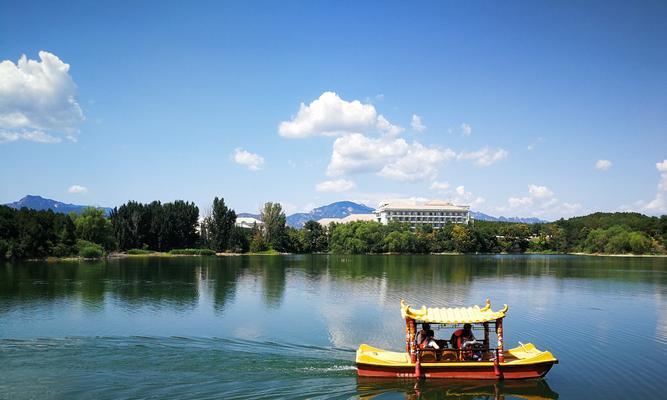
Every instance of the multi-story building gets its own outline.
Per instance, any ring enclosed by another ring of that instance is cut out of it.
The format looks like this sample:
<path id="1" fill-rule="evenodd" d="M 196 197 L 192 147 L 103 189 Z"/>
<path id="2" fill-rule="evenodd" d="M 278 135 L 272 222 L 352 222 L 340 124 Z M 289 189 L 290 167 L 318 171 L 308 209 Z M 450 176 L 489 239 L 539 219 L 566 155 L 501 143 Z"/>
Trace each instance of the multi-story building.
<path id="1" fill-rule="evenodd" d="M 412 227 L 428 224 L 436 228 L 442 227 L 447 223 L 469 224 L 471 219 L 469 206 L 455 205 L 449 202 L 434 200 L 424 203 L 408 200 L 389 200 L 382 201 L 374 212 L 378 222 L 385 224 L 394 221 L 411 224 Z"/>

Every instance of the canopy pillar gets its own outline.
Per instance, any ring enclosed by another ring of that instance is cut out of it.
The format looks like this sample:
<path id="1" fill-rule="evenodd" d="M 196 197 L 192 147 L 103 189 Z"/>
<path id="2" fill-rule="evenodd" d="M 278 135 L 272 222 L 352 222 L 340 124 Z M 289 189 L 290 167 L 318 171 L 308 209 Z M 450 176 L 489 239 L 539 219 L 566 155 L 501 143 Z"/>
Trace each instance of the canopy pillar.
<path id="1" fill-rule="evenodd" d="M 412 363 L 416 363 L 417 359 L 417 355 L 415 343 L 415 339 L 416 329 L 415 320 L 411 318 L 407 317 L 406 319 L 406 350 L 410 357 Z"/>
<path id="2" fill-rule="evenodd" d="M 496 329 L 497 341 L 498 357 L 498 362 L 502 363 L 504 362 L 503 341 L 503 320 L 504 319 L 500 318 L 496 320 Z"/>

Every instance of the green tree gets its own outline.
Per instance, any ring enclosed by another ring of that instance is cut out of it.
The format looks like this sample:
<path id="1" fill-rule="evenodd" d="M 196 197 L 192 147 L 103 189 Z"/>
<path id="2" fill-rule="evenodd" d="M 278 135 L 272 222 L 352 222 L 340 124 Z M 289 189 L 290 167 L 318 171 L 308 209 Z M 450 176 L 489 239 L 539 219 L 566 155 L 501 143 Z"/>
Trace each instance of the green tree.
<path id="1" fill-rule="evenodd" d="M 215 251 L 226 251 L 230 246 L 230 239 L 235 226 L 236 214 L 234 210 L 230 209 L 225 205 L 224 198 L 215 197 L 213 202 L 212 213 L 209 223 L 206 230 L 210 236 L 211 245 Z"/>
<path id="2" fill-rule="evenodd" d="M 328 242 L 326 230 L 316 221 L 311 220 L 306 222 L 304 226 L 301 230 L 301 244 L 303 252 L 310 253 L 323 252 L 327 250 Z"/>
<path id="3" fill-rule="evenodd" d="M 112 227 L 110 221 L 104 216 L 104 210 L 92 207 L 88 207 L 83 210 L 81 214 L 75 219 L 74 224 L 76 228 L 76 234 L 78 238 L 101 245 L 105 250 L 111 250 L 115 248 L 115 240 Z"/>
<path id="4" fill-rule="evenodd" d="M 455 224 L 452 228 L 452 239 L 455 251 L 463 253 L 474 251 L 475 245 L 473 238 L 469 229 L 467 226 L 460 224 Z"/>
<path id="5" fill-rule="evenodd" d="M 261 219 L 264 225 L 264 238 L 269 247 L 278 251 L 282 251 L 285 249 L 286 239 L 286 217 L 279 203 L 266 202 L 261 212 Z"/>

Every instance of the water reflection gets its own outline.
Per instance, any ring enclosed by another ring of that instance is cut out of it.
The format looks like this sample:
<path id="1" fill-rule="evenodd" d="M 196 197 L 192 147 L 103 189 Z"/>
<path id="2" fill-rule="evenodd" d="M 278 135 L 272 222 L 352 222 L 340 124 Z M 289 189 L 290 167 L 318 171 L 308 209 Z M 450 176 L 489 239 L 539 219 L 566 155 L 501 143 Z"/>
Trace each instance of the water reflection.
<path id="1" fill-rule="evenodd" d="M 87 309 L 102 309 L 106 300 L 121 301 L 129 307 L 150 305 L 156 307 L 168 306 L 177 311 L 187 311 L 196 306 L 203 292 L 211 292 L 216 310 L 223 311 L 226 303 L 234 300 L 239 282 L 248 279 L 261 283 L 262 298 L 266 307 L 276 309 L 281 306 L 290 274 L 296 274 L 312 287 L 318 287 L 324 278 L 334 284 L 370 286 L 372 290 L 377 290 L 377 282 L 382 284 L 383 301 L 396 301 L 398 293 L 414 304 L 427 302 L 439 296 L 444 284 L 449 288 L 448 302 L 458 304 L 468 297 L 468 290 L 473 281 L 514 277 L 520 278 L 551 276 L 561 281 L 569 279 L 589 279 L 667 285 L 664 259 L 634 259 L 603 257 L 533 256 L 451 256 L 447 257 L 421 256 L 307 256 L 275 257 L 261 257 L 179 258 L 137 258 L 92 262 L 68 262 L 51 264 L 42 262 L 0 264 L 0 299 L 23 303 L 27 302 L 62 299 L 79 299 Z M 0 312 L 8 310 L 6 304 L 0 306 Z"/>
<path id="2" fill-rule="evenodd" d="M 36 262 L 0 264 L 0 340 L 1 355 L 0 376 L 11 374 L 15 387 L 25 387 L 35 379 L 31 373 L 48 374 L 57 382 L 60 365 L 81 366 L 80 381 L 90 383 L 86 391 L 101 385 L 109 389 L 107 398 L 118 397 L 108 382 L 108 365 L 137 366 L 155 373 L 150 379 L 165 387 L 174 380 L 184 384 L 182 392 L 194 398 L 193 383 L 198 377 L 211 393 L 245 393 L 250 388 L 266 391 L 266 397 L 314 397 L 323 392 L 384 398 L 503 398 L 556 398 L 545 382 L 529 387 L 509 382 L 498 384 L 423 382 L 416 389 L 413 382 L 357 382 L 353 369 L 354 353 L 360 342 L 395 351 L 404 347 L 404 322 L 400 319 L 399 298 L 418 306 L 422 304 L 452 306 L 482 303 L 489 296 L 495 307 L 507 302 L 510 306 L 506 329 L 507 346 L 531 340 L 540 348 L 551 350 L 562 362 L 548 374 L 548 381 L 565 398 L 660 398 L 667 348 L 667 259 L 552 256 L 295 256 L 277 257 L 207 257 L 133 258 L 92 262 Z M 287 390 L 303 380 L 306 373 L 312 379 L 307 396 Z M 136 387 L 127 378 L 135 373 L 119 369 L 119 386 Z M 125 397 L 162 397 L 144 386 L 145 392 Z M 189 374 L 200 367 L 204 372 L 195 376 Z M 633 351 L 617 351 L 627 344 Z M 229 376 L 230 369 L 244 372 Z M 6 394 L 0 381 L 0 397 Z"/>
<path id="3" fill-rule="evenodd" d="M 548 399 L 556 399 L 560 396 L 543 380 L 511 381 L 497 382 L 475 381 L 448 381 L 427 380 L 423 381 L 405 380 L 370 379 L 359 377 L 357 381 L 357 389 L 360 399 L 379 399 L 400 398 L 413 400 L 468 399 L 492 399 L 496 400 L 507 399 L 529 399 L 533 400 Z"/>

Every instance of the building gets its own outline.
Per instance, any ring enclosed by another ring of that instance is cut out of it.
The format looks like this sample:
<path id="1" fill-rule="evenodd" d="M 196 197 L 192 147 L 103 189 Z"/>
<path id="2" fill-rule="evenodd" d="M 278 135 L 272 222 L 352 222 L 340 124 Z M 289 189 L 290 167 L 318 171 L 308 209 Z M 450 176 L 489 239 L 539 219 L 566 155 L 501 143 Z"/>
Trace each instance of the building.
<path id="1" fill-rule="evenodd" d="M 410 200 L 387 200 L 381 202 L 375 212 L 376 220 L 386 225 L 391 221 L 395 221 L 405 223 L 409 223 L 413 228 L 419 225 L 430 225 L 436 228 L 442 227 L 447 223 L 469 224 L 471 219 L 469 206 L 454 205 L 449 202 L 438 200 L 434 200 L 427 202 L 421 202 Z"/>
<path id="2" fill-rule="evenodd" d="M 343 218 L 324 218 L 317 221 L 321 226 L 328 227 L 332 223 L 339 223 L 343 224 L 356 221 L 377 221 L 377 218 L 375 214 L 351 214 Z"/>
<path id="3" fill-rule="evenodd" d="M 260 227 L 264 224 L 263 223 L 262 221 L 252 217 L 237 217 L 235 222 L 235 226 L 247 229 L 251 229 L 255 226 Z"/>

